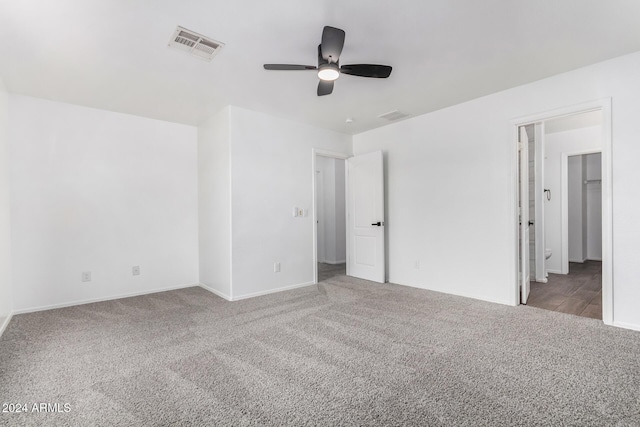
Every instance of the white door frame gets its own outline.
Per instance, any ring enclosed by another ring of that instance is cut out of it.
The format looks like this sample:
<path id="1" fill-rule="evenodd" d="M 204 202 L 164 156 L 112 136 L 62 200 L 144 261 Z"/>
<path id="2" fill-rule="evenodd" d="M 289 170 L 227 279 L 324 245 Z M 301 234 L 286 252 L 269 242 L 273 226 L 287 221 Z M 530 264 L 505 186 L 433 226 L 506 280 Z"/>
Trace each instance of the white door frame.
<path id="1" fill-rule="evenodd" d="M 313 226 L 312 232 L 313 248 L 313 283 L 318 284 L 318 259 L 317 246 L 318 242 L 317 231 L 317 224 L 316 181 L 316 158 L 319 156 L 337 159 L 345 160 L 351 157 L 351 155 L 325 150 L 312 148 L 312 206 L 313 218 L 312 222 Z M 348 239 L 346 239 L 347 249 L 347 257 L 349 252 L 349 244 Z M 346 189 L 347 181 L 345 175 L 345 195 L 346 193 Z M 345 200 L 345 208 L 346 206 L 346 198 Z"/>
<path id="2" fill-rule="evenodd" d="M 510 195 L 510 209 L 512 213 L 512 225 L 510 229 L 511 240 L 513 244 L 512 265 L 513 266 L 511 275 L 513 284 L 512 305 L 519 305 L 520 293 L 518 277 L 519 239 L 518 233 L 519 227 L 517 203 L 518 191 L 517 185 L 518 139 L 518 127 L 563 116 L 573 115 L 590 111 L 601 110 L 603 114 L 602 129 L 602 250 L 602 306 L 603 322 L 608 325 L 613 325 L 614 319 L 613 294 L 614 290 L 613 277 L 613 221 L 612 212 L 613 208 L 612 197 L 612 154 L 611 109 L 612 101 L 610 97 L 517 118 L 509 122 L 509 140 L 507 145 L 511 162 L 509 177 Z"/>
<path id="3" fill-rule="evenodd" d="M 316 193 L 314 196 L 314 200 L 316 204 L 315 212 L 316 236 L 317 258 L 317 262 L 325 263 L 326 259 L 326 254 L 324 234 L 325 232 L 324 204 L 323 200 L 324 196 L 324 173 L 320 170 L 316 170 Z M 321 218 L 324 222 L 319 222 Z"/>
<path id="4" fill-rule="evenodd" d="M 569 244 L 568 229 L 568 157 L 584 155 L 589 154 L 602 153 L 602 150 L 598 149 L 588 149 L 572 152 L 562 152 L 561 155 L 561 211 L 561 245 L 562 257 L 561 270 L 562 274 L 569 274 L 569 261 L 568 248 Z"/>

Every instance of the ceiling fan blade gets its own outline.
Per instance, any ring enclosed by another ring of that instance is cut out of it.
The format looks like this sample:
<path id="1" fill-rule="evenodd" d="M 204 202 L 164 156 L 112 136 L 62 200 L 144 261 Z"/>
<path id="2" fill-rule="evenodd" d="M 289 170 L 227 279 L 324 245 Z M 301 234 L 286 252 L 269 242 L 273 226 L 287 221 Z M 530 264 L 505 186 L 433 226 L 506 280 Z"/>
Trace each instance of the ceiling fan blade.
<path id="1" fill-rule="evenodd" d="M 316 70 L 317 68 L 318 67 L 307 65 L 282 64 L 264 64 L 264 69 L 269 70 Z"/>
<path id="2" fill-rule="evenodd" d="M 341 66 L 340 71 L 342 73 L 357 76 L 375 78 L 387 78 L 391 73 L 393 67 L 385 65 L 369 64 L 353 64 L 351 65 L 345 65 Z"/>
<path id="3" fill-rule="evenodd" d="M 317 95 L 320 96 L 328 95 L 332 93 L 334 85 L 334 81 L 326 81 L 320 80 L 317 91 Z"/>
<path id="4" fill-rule="evenodd" d="M 343 48 L 345 39 L 345 32 L 340 29 L 328 26 L 324 26 L 322 36 L 321 47 L 322 55 L 324 59 L 333 63 L 337 63 Z"/>

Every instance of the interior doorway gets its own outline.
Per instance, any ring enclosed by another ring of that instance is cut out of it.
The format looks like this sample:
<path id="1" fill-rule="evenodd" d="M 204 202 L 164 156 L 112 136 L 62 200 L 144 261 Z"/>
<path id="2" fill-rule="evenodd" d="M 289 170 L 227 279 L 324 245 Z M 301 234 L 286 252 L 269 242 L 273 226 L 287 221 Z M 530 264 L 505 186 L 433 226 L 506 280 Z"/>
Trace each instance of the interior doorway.
<path id="1" fill-rule="evenodd" d="M 548 144 L 560 145 L 549 150 L 551 154 L 564 150 L 560 156 L 561 184 L 560 192 L 556 194 L 562 206 L 560 218 L 563 234 L 560 238 L 561 269 L 549 274 L 549 279 L 545 284 L 531 283 L 531 299 L 527 305 L 602 320 L 602 202 L 601 179 L 601 152 L 596 151 L 573 153 L 566 152 L 568 143 L 572 138 L 580 145 L 599 145 L 599 133 L 597 120 L 585 121 L 589 126 L 582 128 L 563 128 L 561 132 L 550 134 Z M 559 218 L 550 218 L 552 225 Z M 552 170 L 548 170 L 548 175 L 555 176 Z M 549 184 L 550 187 L 557 186 L 558 182 Z M 548 207 L 553 212 L 551 200 Z"/>
<path id="2" fill-rule="evenodd" d="M 342 273 L 342 265 L 346 262 L 344 275 L 379 283 L 386 283 L 386 265 L 384 183 L 384 159 L 382 150 L 351 156 L 323 150 L 312 149 L 312 165 L 313 235 L 313 265 L 314 283 L 318 283 L 320 278 L 326 280 Z M 327 172 L 319 166 L 326 162 L 334 167 Z M 329 197 L 318 198 L 318 193 L 329 193 Z M 329 224 L 332 216 L 335 220 L 335 227 Z M 331 245 L 335 245 L 335 252 L 330 252 Z"/>
<path id="3" fill-rule="evenodd" d="M 606 99 L 578 106 L 571 107 L 514 121 L 514 132 L 518 142 L 518 152 L 516 158 L 515 188 L 517 275 L 517 302 L 551 310 L 600 319 L 610 325 L 613 321 L 613 311 L 611 261 L 612 243 L 611 202 L 611 129 L 610 100 Z M 524 284 L 525 270 L 530 271 L 530 281 Z M 534 248 L 540 238 L 545 247 Z M 523 291 L 525 284 L 529 292 L 525 295 Z M 525 217 L 528 229 L 522 222 Z"/>
<path id="4" fill-rule="evenodd" d="M 324 281 L 346 274 L 346 255 L 347 251 L 346 236 L 346 187 L 345 160 L 340 158 L 317 155 L 315 159 L 315 204 L 317 271 L 317 281 Z"/>

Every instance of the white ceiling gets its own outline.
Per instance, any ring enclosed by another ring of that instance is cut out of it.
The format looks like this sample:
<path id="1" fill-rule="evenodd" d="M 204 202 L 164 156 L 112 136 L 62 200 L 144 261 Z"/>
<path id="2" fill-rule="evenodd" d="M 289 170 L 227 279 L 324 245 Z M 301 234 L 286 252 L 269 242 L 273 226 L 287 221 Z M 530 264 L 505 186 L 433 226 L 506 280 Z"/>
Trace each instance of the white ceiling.
<path id="1" fill-rule="evenodd" d="M 231 104 L 351 134 L 388 124 L 377 115 L 397 109 L 415 116 L 572 69 L 640 50 L 640 1 L 633 0 L 413 0 L 382 1 L 372 0 L 232 0 L 224 2 L 215 0 L 0 0 L 0 73 L 9 91 L 55 100 L 194 125 L 225 105 Z M 368 79 L 344 75 L 337 80 L 333 95 L 316 97 L 317 76 L 311 71 L 265 71 L 262 63 L 316 64 L 316 51 L 324 24 L 344 28 L 347 37 L 340 63 L 380 63 L 394 66 L 390 79 Z M 226 47 L 209 63 L 166 47 L 177 24 L 225 43 Z"/>
<path id="2" fill-rule="evenodd" d="M 544 125 L 545 125 L 544 129 L 546 134 L 581 129 L 587 127 L 602 125 L 602 111 L 598 110 L 589 112 L 565 116 L 545 121 Z"/>

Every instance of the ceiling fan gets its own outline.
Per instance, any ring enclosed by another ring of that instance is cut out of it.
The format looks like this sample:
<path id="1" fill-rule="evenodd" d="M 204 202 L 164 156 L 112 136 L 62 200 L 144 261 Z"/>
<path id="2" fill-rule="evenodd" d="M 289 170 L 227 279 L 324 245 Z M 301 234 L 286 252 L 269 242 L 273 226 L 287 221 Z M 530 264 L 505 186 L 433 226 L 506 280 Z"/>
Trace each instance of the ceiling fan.
<path id="1" fill-rule="evenodd" d="M 344 45 L 345 33 L 343 30 L 329 26 L 325 26 L 323 30 L 321 43 L 318 47 L 318 66 L 286 64 L 264 64 L 265 70 L 317 70 L 318 77 L 320 80 L 317 91 L 317 95 L 320 96 L 331 94 L 333 90 L 334 82 L 341 74 L 346 74 L 363 77 L 376 78 L 388 78 L 392 70 L 392 66 L 371 64 L 356 64 L 339 66 L 339 58 Z"/>

